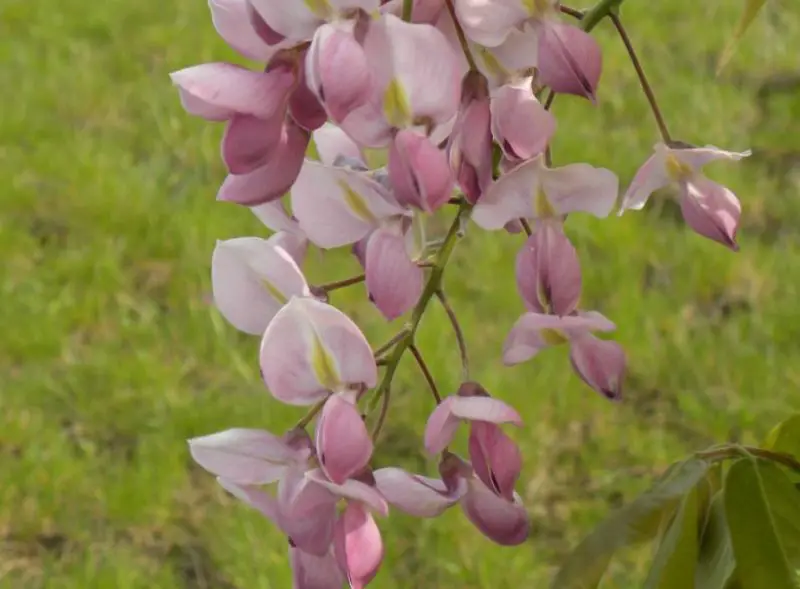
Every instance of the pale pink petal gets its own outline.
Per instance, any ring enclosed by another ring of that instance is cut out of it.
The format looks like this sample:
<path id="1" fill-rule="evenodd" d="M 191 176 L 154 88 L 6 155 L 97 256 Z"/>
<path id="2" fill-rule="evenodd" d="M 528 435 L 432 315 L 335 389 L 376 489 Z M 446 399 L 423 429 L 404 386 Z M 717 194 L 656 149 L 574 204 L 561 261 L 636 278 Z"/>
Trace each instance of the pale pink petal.
<path id="1" fill-rule="evenodd" d="M 277 499 L 281 517 L 281 526 L 284 532 L 296 546 L 309 553 L 319 556 L 325 555 L 331 545 L 336 517 L 336 505 L 339 499 L 326 488 L 308 479 L 305 475 L 305 470 L 289 469 L 279 483 Z"/>
<path id="2" fill-rule="evenodd" d="M 366 246 L 365 268 L 367 289 L 376 306 L 389 321 L 393 320 L 410 310 L 418 301 L 424 287 L 424 271 L 409 259 L 406 249 L 405 237 L 392 227 L 381 227 L 372 233 Z"/>
<path id="3" fill-rule="evenodd" d="M 289 552 L 289 557 L 292 570 L 292 589 L 340 589 L 346 580 L 331 549 L 323 556 L 317 556 L 303 551 L 290 543 Z"/>
<path id="4" fill-rule="evenodd" d="M 682 186 L 681 208 L 684 220 L 690 228 L 700 235 L 706 237 L 727 247 L 734 251 L 738 251 L 739 247 L 736 241 L 736 236 L 741 214 L 741 206 L 735 195 L 728 188 L 710 180 L 700 174 L 694 174 L 692 178 L 685 182 Z"/>
<path id="5" fill-rule="evenodd" d="M 332 248 L 355 243 L 364 237 L 379 224 L 379 220 L 403 213 L 403 209 L 393 200 L 384 187 L 363 172 L 339 167 L 328 166 L 307 159 L 292 189 L 292 209 L 301 227 L 311 241 L 322 248 Z"/>
<path id="6" fill-rule="evenodd" d="M 380 532 L 371 514 L 359 503 L 349 503 L 336 524 L 334 538 L 334 551 L 340 567 L 346 573 L 351 589 L 363 589 L 376 575 L 383 559 L 384 551 Z"/>
<path id="7" fill-rule="evenodd" d="M 544 152 L 556 129 L 556 120 L 550 112 L 545 110 L 543 106 L 536 98 L 531 89 L 531 78 L 526 78 L 521 82 L 502 86 L 493 93 L 491 101 L 492 125 L 492 134 L 506 157 L 515 160 L 528 160 Z"/>
<path id="8" fill-rule="evenodd" d="M 279 49 L 291 49 L 296 43 L 273 29 L 266 23 L 258 12 L 253 6 L 250 0 L 246 0 L 246 6 L 248 15 L 251 25 L 261 40 L 276 51 Z"/>
<path id="9" fill-rule="evenodd" d="M 384 115 L 384 109 L 380 100 L 373 98 L 373 99 L 350 112 L 346 118 L 339 123 L 342 129 L 356 142 L 362 147 L 375 148 L 382 148 L 387 146 L 392 137 L 392 127 L 387 121 Z"/>
<path id="10" fill-rule="evenodd" d="M 498 424 L 511 424 L 522 427 L 522 420 L 517 411 L 501 400 L 486 396 L 454 396 L 449 407 L 453 416 L 459 419 L 469 421 L 483 421 Z"/>
<path id="11" fill-rule="evenodd" d="M 470 457 L 476 476 L 493 492 L 509 501 L 513 501 L 514 493 L 514 487 L 520 475 L 522 467 L 522 458 L 518 446 L 502 431 L 498 425 L 481 421 L 472 421 L 469 439 L 469 449 Z"/>
<path id="12" fill-rule="evenodd" d="M 279 479 L 286 470 L 287 465 L 298 462 L 304 462 L 309 452 L 298 451 L 288 446 L 284 440 L 265 431 L 252 429 L 235 428 L 209 435 L 193 438 L 188 441 L 191 455 L 198 464 L 211 473 L 233 482 L 246 485 L 270 483 Z"/>
<path id="13" fill-rule="evenodd" d="M 371 347 L 355 323 L 340 311 L 334 307 L 310 298 L 293 298 L 278 312 L 265 331 L 260 350 L 260 361 L 263 378 L 267 386 L 276 398 L 286 403 L 296 405 L 309 405 L 325 398 L 330 391 L 341 386 L 362 384 L 371 388 L 377 383 L 377 369 Z"/>
<path id="14" fill-rule="evenodd" d="M 295 262 L 299 266 L 303 264 L 308 248 L 309 243 L 303 232 L 296 232 L 280 231 L 270 236 L 269 241 L 273 243 L 287 252 Z"/>
<path id="15" fill-rule="evenodd" d="M 402 130 L 396 134 L 389 149 L 388 162 L 389 178 L 394 189 L 395 196 L 400 203 L 409 206 L 414 206 L 427 212 L 434 212 L 447 202 L 453 192 L 454 180 L 447 154 L 435 145 L 426 137 L 410 130 Z"/>
<path id="16" fill-rule="evenodd" d="M 431 414 L 426 424 L 424 435 L 424 444 L 428 453 L 433 454 L 437 454 L 443 451 L 449 444 L 452 440 L 457 430 L 460 423 L 458 418 L 452 414 L 451 407 L 455 399 L 454 395 L 444 398 L 437 406 Z"/>
<path id="17" fill-rule="evenodd" d="M 262 119 L 248 115 L 242 115 L 236 114 L 228 121 L 221 144 L 221 150 L 222 158 L 230 173 L 240 175 L 249 173 L 267 164 L 277 149 L 283 148 L 284 119 L 282 115 L 275 116 L 270 119 Z"/>
<path id="18" fill-rule="evenodd" d="M 277 49 L 264 42 L 250 21 L 248 0 L 209 0 L 209 7 L 211 11 L 213 24 L 221 37 L 233 48 L 244 56 L 254 60 L 266 63 Z"/>
<path id="19" fill-rule="evenodd" d="M 315 469 L 306 473 L 306 477 L 317 484 L 321 485 L 337 496 L 353 501 L 362 503 L 375 513 L 384 516 L 388 515 L 389 509 L 386 500 L 383 496 L 375 487 L 355 479 L 348 479 L 343 484 L 338 485 L 328 480 L 324 473 L 321 469 Z"/>
<path id="20" fill-rule="evenodd" d="M 368 62 L 363 48 L 354 37 L 352 23 L 345 23 L 352 26 L 326 24 L 317 29 L 310 47 L 306 55 L 305 69 L 307 82 L 334 122 L 342 121 L 355 109 L 370 100 L 371 76 Z"/>
<path id="21" fill-rule="evenodd" d="M 584 382 L 607 398 L 613 400 L 620 400 L 622 393 L 622 387 L 626 370 L 626 355 L 621 346 L 615 342 L 600 339 L 588 334 L 572 340 L 570 346 L 570 359 L 574 370 Z"/>
<path id="22" fill-rule="evenodd" d="M 493 47 L 501 44 L 506 38 L 514 27 L 522 24 L 531 15 L 525 10 L 524 3 L 520 0 L 499 0 L 490 2 L 486 0 L 455 0 L 456 15 L 463 28 L 465 33 L 472 41 L 488 47 Z"/>
<path id="23" fill-rule="evenodd" d="M 488 230 L 502 229 L 506 224 L 515 219 L 522 218 L 532 218 L 536 216 L 535 202 L 541 179 L 543 169 L 543 163 L 540 157 L 525 162 L 510 170 L 490 185 L 476 205 L 471 217 L 474 222 L 481 227 Z"/>
<path id="24" fill-rule="evenodd" d="M 548 219 L 537 224 L 532 235 L 521 248 L 516 259 L 516 273 L 517 287 L 529 311 L 541 313 L 550 312 L 557 315 L 567 315 L 576 309 L 580 296 L 582 283 L 580 265 L 577 252 L 563 231 L 560 223 Z"/>
<path id="25" fill-rule="evenodd" d="M 372 21 L 364 42 L 364 51 L 370 63 L 377 95 L 382 104 L 386 120 L 395 127 L 408 127 L 416 117 L 427 117 L 437 124 L 449 120 L 456 112 L 460 97 L 461 63 L 458 55 L 442 33 L 432 25 L 407 23 L 391 14 L 384 14 L 379 19 Z"/>
<path id="26" fill-rule="evenodd" d="M 542 188 L 551 205 L 559 215 L 577 212 L 585 212 L 600 218 L 607 217 L 615 205 L 619 190 L 619 182 L 617 176 L 611 171 L 607 169 L 594 167 L 588 164 L 578 163 L 545 170 L 541 175 Z"/>
<path id="27" fill-rule="evenodd" d="M 326 401 L 316 425 L 316 441 L 317 457 L 324 472 L 332 482 L 340 484 L 366 467 L 372 455 L 373 445 L 371 437 L 357 407 L 353 402 L 341 395 L 335 394 Z"/>
<path id="28" fill-rule="evenodd" d="M 280 198 L 288 192 L 300 172 L 310 135 L 292 122 L 287 122 L 281 140 L 281 144 L 275 151 L 272 158 L 263 166 L 245 175 L 228 175 L 219 190 L 216 199 L 248 206 L 252 206 L 269 202 Z"/>
<path id="29" fill-rule="evenodd" d="M 259 487 L 239 484 L 218 476 L 217 481 L 219 485 L 238 499 L 259 511 L 280 528 L 282 519 L 276 499 L 271 495 L 263 491 Z"/>
<path id="30" fill-rule="evenodd" d="M 646 160 L 636 173 L 622 200 L 620 215 L 626 210 L 641 210 L 644 206 L 652 193 L 670 184 L 671 180 L 666 170 L 666 151 L 658 148 L 655 153 Z"/>
<path id="31" fill-rule="evenodd" d="M 444 0 L 413 0 L 411 22 L 425 24 L 436 24 L 443 12 L 445 4 Z M 403 0 L 390 0 L 383 2 L 380 8 L 382 13 L 390 13 L 398 17 L 402 17 Z"/>
<path id="32" fill-rule="evenodd" d="M 363 162 L 364 158 L 359 146 L 339 127 L 331 123 L 327 123 L 322 126 L 313 132 L 312 137 L 315 143 L 320 160 L 325 166 L 334 166 L 338 160 L 342 157 Z"/>
<path id="33" fill-rule="evenodd" d="M 250 209 L 263 224 L 269 229 L 275 232 L 282 231 L 293 233 L 301 233 L 299 225 L 290 215 L 287 210 L 284 202 L 280 200 L 275 200 L 270 202 L 250 207 Z"/>
<path id="34" fill-rule="evenodd" d="M 310 291 L 302 272 L 288 252 L 274 242 L 253 237 L 245 237 L 217 242 L 212 258 L 212 290 L 215 304 L 224 317 L 237 329 L 253 335 L 262 335 L 271 319 L 292 296 L 310 296 Z"/>
<path id="35" fill-rule="evenodd" d="M 742 152 L 735 152 L 723 150 L 711 145 L 702 147 L 679 149 L 668 149 L 668 153 L 675 156 L 682 162 L 697 170 L 710 162 L 722 160 L 731 161 L 738 161 L 753 154 L 749 149 Z"/>
<path id="36" fill-rule="evenodd" d="M 462 495 L 449 492 L 446 485 L 440 480 L 417 475 L 413 475 L 399 468 L 387 467 L 374 472 L 377 488 L 390 504 L 404 512 L 417 517 L 431 518 L 439 515 L 458 501 Z"/>
<path id="37" fill-rule="evenodd" d="M 381 0 L 326 0 L 334 10 L 340 13 L 348 13 L 359 9 L 372 14 L 380 9 Z"/>
<path id="38" fill-rule="evenodd" d="M 324 16 L 313 13 L 312 3 L 301 1 L 271 0 L 249 0 L 253 7 L 263 19 L 268 26 L 276 32 L 286 37 L 297 41 L 310 40 L 318 26 L 324 22 Z"/>
<path id="39" fill-rule="evenodd" d="M 224 120 L 236 114 L 246 114 L 265 119 L 275 116 L 284 108 L 290 91 L 295 81 L 295 75 L 287 68 L 276 68 L 268 72 L 253 71 L 234 64 L 217 62 L 192 66 L 170 74 L 173 83 L 178 87 L 184 108 L 191 114 L 213 120 Z"/>
<path id="40" fill-rule="evenodd" d="M 502 44 L 489 48 L 491 54 L 502 68 L 508 73 L 505 78 L 515 78 L 514 73 L 528 71 L 538 65 L 538 39 L 539 33 L 538 28 L 529 22 L 522 26 L 512 29 Z"/>
<path id="41" fill-rule="evenodd" d="M 513 502 L 498 496 L 489 489 L 478 478 L 472 478 L 469 482 L 469 490 L 461 501 L 464 513 L 480 532 L 498 544 L 508 546 L 519 545 L 527 539 L 530 531 L 530 524 L 528 516 L 519 496 L 515 493 Z"/>
<path id="42" fill-rule="evenodd" d="M 576 26 L 566 24 L 554 19 L 545 19 L 540 27 L 539 34 L 538 64 L 540 81 L 556 92 L 583 96 L 594 102 L 596 98 L 596 91 L 602 68 L 602 57 L 600 48 L 597 42 L 592 36 Z"/>

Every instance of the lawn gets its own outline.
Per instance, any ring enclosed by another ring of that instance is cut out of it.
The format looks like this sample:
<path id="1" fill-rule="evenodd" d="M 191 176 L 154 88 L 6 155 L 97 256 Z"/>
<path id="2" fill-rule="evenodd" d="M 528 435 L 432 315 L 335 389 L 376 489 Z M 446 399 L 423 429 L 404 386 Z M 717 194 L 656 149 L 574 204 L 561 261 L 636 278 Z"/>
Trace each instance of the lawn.
<path id="1" fill-rule="evenodd" d="M 222 128 L 184 115 L 167 73 L 195 63 L 237 58 L 214 32 L 204 0 L 142 1 L 6 0 L 0 10 L 0 85 L 6 94 L 0 113 L 0 250 L 4 256 L 0 277 L 0 587 L 12 589 L 284 589 L 290 581 L 284 540 L 264 518 L 229 498 L 189 458 L 185 439 L 235 426 L 285 429 L 301 414 L 272 400 L 258 378 L 257 339 L 236 333 L 209 304 L 209 259 L 216 239 L 267 233 L 247 210 L 214 202 L 224 172 L 217 150 Z M 622 12 L 676 139 L 738 150 L 753 148 L 754 156 L 741 164 L 714 164 L 708 174 L 731 187 L 743 201 L 740 254 L 688 233 L 671 201 L 657 200 L 644 212 L 601 220 L 576 216 L 568 222 L 584 268 L 584 304 L 614 319 L 631 362 L 624 403 L 611 405 L 572 376 L 564 350 L 552 350 L 524 366 L 502 368 L 501 340 L 523 308 L 514 286 L 513 259 L 522 237 L 469 229 L 448 270 L 445 286 L 466 330 L 474 378 L 519 409 L 528 427 L 512 433 L 524 449 L 525 468 L 520 488 L 535 522 L 530 542 L 514 549 L 496 547 L 476 533 L 456 509 L 431 522 L 394 514 L 381 523 L 387 546 L 386 563 L 374 586 L 381 588 L 544 587 L 563 555 L 613 507 L 631 498 L 668 464 L 695 449 L 726 440 L 758 441 L 788 410 L 800 407 L 800 98 L 800 11 L 795 0 L 770 1 L 721 79 L 714 79 L 714 63 L 738 17 L 741 1 L 627 1 Z M 606 54 L 599 106 L 562 96 L 553 107 L 561 122 L 553 150 L 554 162 L 584 161 L 614 169 L 626 185 L 658 137 L 621 44 L 607 22 L 595 31 Z M 393 397 L 393 410 L 375 463 L 432 472 L 435 466 L 422 452 L 421 431 L 432 404 L 414 365 L 403 362 Z M 457 350 L 443 312 L 433 304 L 418 338 L 443 392 L 454 391 L 460 377 Z M 385 326 L 357 286 L 333 296 L 378 345 L 400 326 Z M 346 277 L 357 270 L 346 252 L 310 256 L 308 274 L 317 282 Z M 634 588 L 641 557 L 617 566 L 607 587 Z"/>

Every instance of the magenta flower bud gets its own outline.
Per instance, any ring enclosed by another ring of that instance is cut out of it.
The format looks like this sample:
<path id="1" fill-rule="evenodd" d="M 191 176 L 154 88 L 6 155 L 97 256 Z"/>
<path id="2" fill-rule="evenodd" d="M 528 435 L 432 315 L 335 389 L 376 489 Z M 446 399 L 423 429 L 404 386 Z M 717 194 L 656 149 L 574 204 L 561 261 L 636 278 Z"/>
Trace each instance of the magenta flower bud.
<path id="1" fill-rule="evenodd" d="M 307 49 L 305 55 L 297 60 L 297 83 L 289 98 L 289 113 L 298 126 L 308 131 L 315 131 L 325 125 L 328 119 L 328 114 L 308 84 L 306 74 Z"/>
<path id="2" fill-rule="evenodd" d="M 626 370 L 626 358 L 624 350 L 617 342 L 602 340 L 586 333 L 585 335 L 572 339 L 570 347 L 570 359 L 574 370 L 583 381 L 592 388 L 610 400 L 620 400 L 622 395 L 622 387 Z"/>
<path id="3" fill-rule="evenodd" d="M 518 289 L 528 309 L 534 312 L 561 315 L 570 315 L 577 307 L 581 291 L 581 273 L 577 252 L 564 233 L 560 222 L 553 220 L 546 220 L 537 224 L 532 234 L 519 252 L 516 259 L 516 277 Z"/>
<path id="4" fill-rule="evenodd" d="M 316 447 L 317 457 L 324 472 L 332 482 L 340 484 L 362 470 L 369 463 L 373 450 L 373 442 L 355 403 L 354 393 L 331 395 L 324 405 L 316 426 Z"/>
<path id="5" fill-rule="evenodd" d="M 683 217 L 688 226 L 697 233 L 721 244 L 735 251 L 739 250 L 736 238 L 741 212 L 741 206 L 735 195 L 725 187 L 704 177 L 696 177 L 692 182 L 688 182 L 682 185 L 680 204 Z"/>
<path id="6" fill-rule="evenodd" d="M 473 468 L 477 477 L 493 492 L 509 501 L 514 501 L 514 488 L 521 472 L 522 466 L 522 459 L 518 446 L 496 424 L 479 421 L 473 421 L 471 425 L 469 440 L 469 453 Z"/>
<path id="7" fill-rule="evenodd" d="M 427 212 L 435 211 L 445 204 L 452 194 L 454 179 L 446 153 L 431 142 L 429 138 L 411 130 L 401 130 L 395 136 L 389 148 L 388 163 L 389 179 L 394 190 L 395 196 L 400 203 L 407 206 L 413 206 Z"/>
<path id="8" fill-rule="evenodd" d="M 468 490 L 461 502 L 462 509 L 467 517 L 478 529 L 483 534 L 498 544 L 506 546 L 512 546 L 522 544 L 528 538 L 530 530 L 530 520 L 518 494 L 514 493 L 513 501 L 509 501 L 490 490 L 480 479 L 473 477 L 468 482 Z"/>
<path id="9" fill-rule="evenodd" d="M 384 551 L 380 532 L 372 516 L 360 503 L 350 502 L 342 513 L 337 521 L 334 531 L 334 552 L 340 568 L 345 573 L 351 589 L 362 589 L 367 586 L 377 573 L 383 559 Z"/>
<path id="10" fill-rule="evenodd" d="M 386 319 L 394 320 L 413 308 L 422 293 L 424 285 L 424 271 L 409 256 L 406 237 L 398 223 L 387 224 L 373 232 L 366 243 L 364 262 L 367 288 L 371 298 Z"/>
<path id="11" fill-rule="evenodd" d="M 260 39 L 269 46 L 273 46 L 278 44 L 285 40 L 285 37 L 270 27 L 256 10 L 250 0 L 240 0 L 245 4 L 248 18 L 253 29 Z"/>
<path id="12" fill-rule="evenodd" d="M 541 21 L 538 42 L 538 53 L 540 81 L 556 92 L 586 97 L 592 102 L 596 102 L 596 91 L 602 68 L 602 57 L 599 45 L 592 36 L 577 27 L 563 23 L 555 19 L 548 18 Z"/>
<path id="13" fill-rule="evenodd" d="M 531 78 L 525 78 L 515 83 L 504 85 L 493 92 L 491 103 L 491 122 L 492 134 L 506 158 L 516 163 L 530 159 L 544 152 L 556 130 L 556 119 L 536 98 L 531 87 Z"/>

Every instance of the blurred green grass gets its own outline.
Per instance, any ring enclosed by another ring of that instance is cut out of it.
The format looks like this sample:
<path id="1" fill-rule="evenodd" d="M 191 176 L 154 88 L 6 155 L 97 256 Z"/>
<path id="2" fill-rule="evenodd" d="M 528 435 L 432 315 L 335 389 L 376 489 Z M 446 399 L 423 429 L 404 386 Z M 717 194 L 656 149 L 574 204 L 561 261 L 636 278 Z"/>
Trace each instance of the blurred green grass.
<path id="1" fill-rule="evenodd" d="M 257 376 L 257 340 L 234 332 L 208 304 L 210 254 L 216 239 L 265 233 L 248 211 L 213 201 L 224 172 L 217 153 L 221 128 L 184 115 L 166 74 L 197 62 L 237 58 L 215 35 L 203 0 L 161 2 L 8 0 L 0 8 L 0 85 L 5 93 L 0 118 L 0 250 L 2 254 L 0 318 L 0 587 L 33 589 L 280 588 L 289 586 L 284 540 L 258 514 L 233 502 L 187 457 L 186 438 L 236 426 L 282 429 L 298 417 L 297 411 L 272 401 Z M 612 406 L 572 377 L 563 349 L 511 370 L 500 366 L 502 338 L 523 308 L 514 288 L 513 259 L 521 237 L 470 230 L 447 272 L 447 290 L 466 330 L 475 378 L 520 409 L 528 427 L 513 434 L 523 447 L 526 464 L 520 488 L 535 522 L 530 543 L 514 550 L 495 547 L 473 530 L 456 509 L 436 521 L 420 521 L 395 513 L 382 523 L 388 556 L 375 587 L 544 587 L 560 557 L 615 505 L 632 497 L 664 466 L 695 448 L 729 439 L 758 440 L 788 409 L 797 409 L 800 377 L 800 199 L 800 63 L 800 10 L 794 0 L 770 2 L 721 79 L 713 79 L 715 60 L 737 18 L 738 2 L 630 2 L 622 12 L 676 139 L 734 149 L 754 148 L 754 157 L 740 165 L 717 164 L 709 174 L 731 187 L 743 200 L 742 252 L 735 255 L 686 231 L 669 202 L 653 202 L 647 212 L 601 221 L 575 217 L 568 226 L 580 252 L 585 274 L 584 307 L 599 309 L 618 323 L 617 337 L 629 351 L 631 370 L 624 404 Z M 656 132 L 620 42 L 606 22 L 596 30 L 606 55 L 598 109 L 564 96 L 554 106 L 561 125 L 553 148 L 555 162 L 585 161 L 616 170 L 625 184 L 656 142 Z M 378 466 L 399 463 L 418 472 L 436 467 L 421 451 L 421 431 L 431 404 L 413 364 L 402 365 Z M 418 339 L 443 392 L 456 388 L 459 370 L 455 344 L 442 312 L 433 305 Z M 376 345 L 391 335 L 356 288 L 333 299 L 353 315 Z M 344 252 L 311 257 L 309 275 L 317 281 L 349 275 L 356 267 Z M 607 587 L 631 587 L 643 561 L 636 555 L 615 568 Z"/>

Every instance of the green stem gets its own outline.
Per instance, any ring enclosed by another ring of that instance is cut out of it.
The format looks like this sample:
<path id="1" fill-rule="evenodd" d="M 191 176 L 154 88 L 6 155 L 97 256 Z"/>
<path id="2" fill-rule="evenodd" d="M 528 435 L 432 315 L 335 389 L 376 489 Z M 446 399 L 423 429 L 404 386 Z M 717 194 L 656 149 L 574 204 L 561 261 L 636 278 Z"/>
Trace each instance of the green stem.
<path id="1" fill-rule="evenodd" d="M 301 429 L 306 427 L 316 415 L 320 412 L 324 405 L 327 400 L 327 396 L 326 398 L 312 406 L 305 416 L 299 420 L 295 426 L 295 429 Z"/>
<path id="2" fill-rule="evenodd" d="M 584 14 L 580 24 L 581 27 L 584 31 L 589 32 L 604 18 L 613 12 L 617 10 L 624 0 L 600 0 L 600 2 Z"/>
<path id="3" fill-rule="evenodd" d="M 363 282 L 366 278 L 365 274 L 362 274 L 346 279 L 321 285 L 319 288 L 327 293 L 338 289 L 343 288 Z"/>
<path id="4" fill-rule="evenodd" d="M 463 52 L 471 71 L 479 71 L 470 50 L 468 41 L 457 17 L 454 5 L 452 0 L 446 0 L 446 5 L 449 13 L 454 24 L 455 31 Z"/>
<path id="5" fill-rule="evenodd" d="M 761 448 L 746 446 L 731 446 L 727 445 L 721 447 L 696 453 L 696 457 L 712 461 L 717 461 L 750 455 L 770 461 L 779 463 L 800 473 L 800 461 L 790 454 L 779 452 L 775 452 Z"/>
<path id="6" fill-rule="evenodd" d="M 402 20 L 409 22 L 411 21 L 412 15 L 413 4 L 413 0 L 403 0 L 402 13 Z"/>

